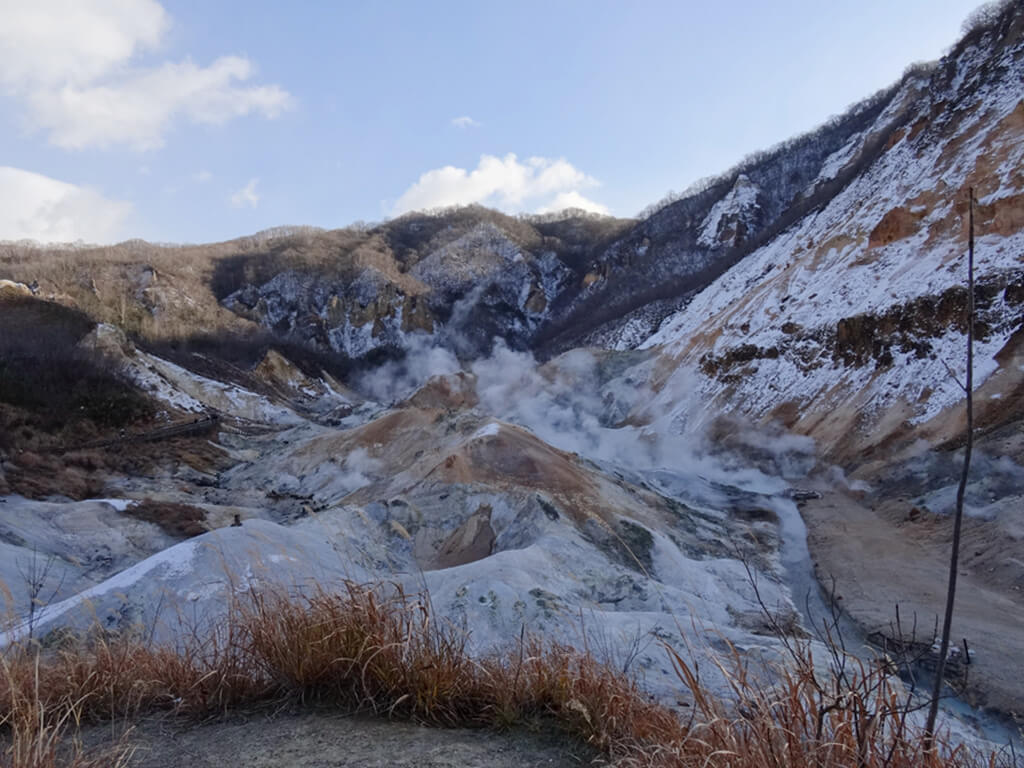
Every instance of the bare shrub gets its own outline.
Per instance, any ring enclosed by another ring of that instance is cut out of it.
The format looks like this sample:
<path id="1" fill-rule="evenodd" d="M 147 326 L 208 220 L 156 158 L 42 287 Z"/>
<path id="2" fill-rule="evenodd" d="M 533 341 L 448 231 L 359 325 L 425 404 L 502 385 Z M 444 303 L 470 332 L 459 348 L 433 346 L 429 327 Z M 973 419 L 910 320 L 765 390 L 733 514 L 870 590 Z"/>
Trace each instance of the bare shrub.
<path id="1" fill-rule="evenodd" d="M 190 538 L 207 532 L 208 528 L 203 524 L 206 520 L 206 512 L 201 508 L 186 504 L 154 500 L 147 498 L 126 508 L 125 513 L 132 517 L 154 523 L 167 533 L 176 538 Z"/>

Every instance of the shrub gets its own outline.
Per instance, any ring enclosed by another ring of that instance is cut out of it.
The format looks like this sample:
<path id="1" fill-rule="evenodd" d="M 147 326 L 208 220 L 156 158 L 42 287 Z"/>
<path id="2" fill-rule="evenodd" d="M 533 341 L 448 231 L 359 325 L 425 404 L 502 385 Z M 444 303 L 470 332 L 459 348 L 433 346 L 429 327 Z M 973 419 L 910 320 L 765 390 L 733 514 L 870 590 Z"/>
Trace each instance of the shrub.
<path id="1" fill-rule="evenodd" d="M 117 364 L 96 351 L 82 348 L 80 341 L 95 325 L 82 313 L 54 303 L 30 298 L 0 300 L 0 401 L 36 414 L 50 427 L 59 427 L 76 420 L 89 420 L 100 426 L 119 427 L 147 416 L 151 409 L 147 400 L 120 371 Z"/>
<path id="2" fill-rule="evenodd" d="M 207 532 L 208 528 L 203 524 L 206 520 L 206 514 L 203 509 L 191 505 L 172 502 L 164 502 L 146 498 L 137 504 L 131 505 L 125 510 L 126 514 L 138 519 L 154 523 L 169 535 L 178 538 L 190 538 Z"/>

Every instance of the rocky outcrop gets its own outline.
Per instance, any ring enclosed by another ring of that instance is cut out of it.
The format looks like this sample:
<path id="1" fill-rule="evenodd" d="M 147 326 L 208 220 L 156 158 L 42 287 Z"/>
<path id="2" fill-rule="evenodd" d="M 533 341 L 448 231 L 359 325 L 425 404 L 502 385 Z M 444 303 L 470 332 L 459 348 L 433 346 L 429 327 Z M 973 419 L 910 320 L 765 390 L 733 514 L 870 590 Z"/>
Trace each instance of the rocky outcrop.
<path id="1" fill-rule="evenodd" d="M 34 295 L 34 291 L 27 285 L 23 283 L 6 279 L 0 279 L 0 298 L 11 297 L 26 296 L 30 297 Z"/>
<path id="2" fill-rule="evenodd" d="M 743 342 L 704 353 L 698 361 L 703 374 L 725 385 L 732 385 L 757 374 L 759 361 L 786 360 L 802 377 L 821 369 L 864 369 L 884 370 L 900 364 L 912 369 L 916 360 L 936 361 L 946 353 L 942 343 L 951 335 L 960 336 L 966 332 L 967 290 L 960 286 L 951 286 L 940 294 L 918 296 L 877 313 L 867 312 L 841 318 L 833 325 L 803 326 L 792 321 L 782 322 L 771 346 Z M 1024 326 L 1024 269 L 985 277 L 975 288 L 975 339 L 983 344 L 993 339 L 1005 340 Z"/>
<path id="3" fill-rule="evenodd" d="M 911 210 L 901 206 L 888 211 L 871 232 L 868 239 L 868 247 L 873 248 L 888 244 L 909 237 L 918 232 L 920 224 L 927 211 L 923 206 L 916 210 Z"/>
<path id="4" fill-rule="evenodd" d="M 279 272 L 262 284 L 248 284 L 224 297 L 223 304 L 236 313 L 274 331 L 357 358 L 379 351 L 401 352 L 411 345 L 414 334 L 431 335 L 435 344 L 451 348 L 463 356 L 476 357 L 489 351 L 495 337 L 515 347 L 528 347 L 535 332 L 549 316 L 551 306 L 576 286 L 572 271 L 555 251 L 538 247 L 563 245 L 534 232 L 531 238 L 483 220 L 455 238 L 435 237 L 419 245 L 422 251 L 403 251 L 401 261 L 394 255 L 376 253 L 372 260 L 357 248 L 344 269 L 345 278 L 333 278 L 318 269 L 292 269 Z"/>
<path id="5" fill-rule="evenodd" d="M 462 565 L 480 560 L 492 554 L 496 536 L 491 524 L 492 507 L 483 503 L 465 522 L 446 539 L 437 555 L 436 568 L 447 568 Z"/>
<path id="6" fill-rule="evenodd" d="M 951 332 L 963 334 L 967 327 L 967 290 L 960 286 L 953 286 L 937 296 L 919 296 L 903 304 L 895 305 L 878 315 L 867 313 L 841 319 L 836 325 L 832 357 L 846 365 L 863 365 L 873 360 L 879 365 L 891 365 L 893 361 L 892 351 L 911 352 L 920 360 L 928 356 L 934 351 L 930 340 L 938 339 Z M 984 343 L 995 333 L 1002 335 L 1012 332 L 1024 322 L 1024 314 L 1021 310 L 1017 289 L 1024 277 L 1024 271 L 998 276 L 990 276 L 975 287 L 975 339 Z"/>
<path id="7" fill-rule="evenodd" d="M 760 189 L 746 174 L 740 173 L 730 191 L 714 205 L 702 223 L 697 241 L 700 245 L 712 248 L 739 247 L 762 225 L 762 208 L 758 201 Z"/>

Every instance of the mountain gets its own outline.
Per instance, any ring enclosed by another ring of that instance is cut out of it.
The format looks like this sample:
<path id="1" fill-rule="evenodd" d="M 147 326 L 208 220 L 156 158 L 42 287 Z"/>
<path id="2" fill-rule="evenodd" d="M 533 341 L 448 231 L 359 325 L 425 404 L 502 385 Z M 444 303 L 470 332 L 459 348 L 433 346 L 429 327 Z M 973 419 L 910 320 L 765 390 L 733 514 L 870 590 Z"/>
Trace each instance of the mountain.
<path id="1" fill-rule="evenodd" d="M 470 631 L 474 650 L 502 644 L 528 627 L 546 637 L 597 647 L 620 668 L 643 671 L 647 688 L 667 702 L 679 694 L 654 638 L 689 653 L 714 655 L 728 642 L 746 659 L 779 657 L 782 636 L 802 636 L 828 608 L 814 581 L 830 584 L 860 640 L 904 642 L 894 607 L 930 626 L 944 599 L 950 507 L 963 447 L 966 223 L 970 189 L 976 198 L 976 445 L 956 628 L 974 661 L 959 690 L 968 702 L 1004 713 L 1019 711 L 1024 683 L 1024 532 L 1018 514 L 1024 495 L 1024 4 L 1011 1 L 988 11 L 939 62 L 911 67 L 898 82 L 823 125 L 627 220 L 576 213 L 514 217 L 472 206 L 330 231 L 294 227 L 211 245 L 163 246 L 139 242 L 70 250 L 19 244 L 0 246 L 0 498 L 0 569 L 16 613 L 42 632 L 99 618 L 113 627 L 144 625 L 154 637 L 172 639 L 181 628 L 160 619 L 168 595 L 211 624 L 223 616 L 231 590 L 277 582 L 300 588 L 347 579 L 428 591 L 437 614 Z M 17 587 L 24 562 L 41 554 L 56 558 L 45 601 Z"/>
<path id="2" fill-rule="evenodd" d="M 1020 377 L 1011 362 L 1018 351 L 1024 269 L 1024 175 L 1024 109 L 1019 84 L 1024 68 L 1020 17 L 1009 13 L 990 29 L 974 31 L 936 66 L 915 69 L 887 96 L 880 110 L 824 159 L 814 179 L 794 195 L 794 208 L 818 197 L 807 213 L 753 250 L 641 344 L 700 371 L 702 397 L 711 397 L 718 409 L 737 409 L 757 419 L 776 417 L 788 427 L 813 436 L 833 454 L 846 458 L 908 432 L 927 434 L 931 441 L 950 440 L 961 425 L 936 418 L 963 397 L 947 366 L 962 372 L 964 354 L 967 204 L 970 188 L 976 196 L 977 347 L 983 423 L 1004 418 Z M 718 205 L 736 208 L 735 187 Z M 705 217 L 703 233 L 716 222 L 717 209 Z M 787 160 L 803 168 L 803 152 Z M 752 199 L 752 181 L 745 181 L 745 199 Z M 835 191 L 826 198 L 819 195 L 825 186 Z"/>

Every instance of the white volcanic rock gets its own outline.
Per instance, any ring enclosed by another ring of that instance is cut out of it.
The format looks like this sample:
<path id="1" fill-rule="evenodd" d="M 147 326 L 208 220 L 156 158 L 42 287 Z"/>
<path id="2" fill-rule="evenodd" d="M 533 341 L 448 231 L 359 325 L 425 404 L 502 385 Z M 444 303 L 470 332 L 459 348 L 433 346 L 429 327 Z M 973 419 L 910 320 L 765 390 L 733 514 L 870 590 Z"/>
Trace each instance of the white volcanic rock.
<path id="1" fill-rule="evenodd" d="M 30 574 L 34 573 L 39 582 L 38 600 L 45 602 L 62 600 L 173 544 L 174 540 L 152 523 L 136 520 L 121 513 L 133 501 L 120 499 L 102 499 L 74 502 L 50 502 L 29 500 L 18 496 L 0 497 L 0 592 L 8 604 L 2 614 L 25 615 L 30 594 Z"/>
<path id="2" fill-rule="evenodd" d="M 533 414 L 522 400 L 517 408 L 495 389 L 499 368 L 526 363 L 510 351 L 491 369 L 434 380 L 399 408 L 386 411 L 359 427 L 336 429 L 306 423 L 251 439 L 249 460 L 222 474 L 217 485 L 237 504 L 294 497 L 304 506 L 300 518 L 246 519 L 149 555 L 116 542 L 144 525 L 119 518 L 94 534 L 120 555 L 118 572 L 98 584 L 76 579 L 77 594 L 43 607 L 35 619 L 40 636 L 63 624 L 83 628 L 96 618 L 109 629 L 133 630 L 167 641 L 191 629 L 211 630 L 223 620 L 231 600 L 268 586 L 300 591 L 337 588 L 343 580 L 400 585 L 410 594 L 426 591 L 437 615 L 468 631 L 472 650 L 482 652 L 507 644 L 525 631 L 598 650 L 624 665 L 638 642 L 641 649 L 630 671 L 643 673 L 652 691 L 672 702 L 680 695 L 658 640 L 683 648 L 708 648 L 726 639 L 750 654 L 776 653 L 776 642 L 763 636 L 758 603 L 738 551 L 748 557 L 765 600 L 790 624 L 795 618 L 775 515 L 788 513 L 780 499 L 696 480 L 685 468 L 662 467 L 648 477 L 634 467 L 618 470 L 603 447 L 586 448 L 603 463 L 550 446 L 521 426 L 509 424 L 482 411 L 473 388 L 484 382 L 490 407 L 501 396 L 510 416 L 527 422 L 580 386 L 596 386 L 597 394 L 579 406 L 601 408 L 611 420 L 628 411 L 631 402 L 617 403 L 636 374 L 628 364 L 575 353 L 519 389 L 542 410 Z M 118 515 L 112 505 L 98 503 L 50 505 L 77 516 Z M 56 553 L 64 563 L 91 546 L 86 536 Z M 619 438 L 624 445 L 652 438 L 628 427 Z M 576 424 L 578 448 L 587 444 L 591 420 Z M 26 631 L 24 625 L 9 629 L 6 642 Z M 15 520 L 44 509 L 36 504 Z M 146 538 L 159 546 L 160 534 Z"/>
<path id="3" fill-rule="evenodd" d="M 260 520 L 249 520 L 243 526 L 223 528 L 174 545 L 69 598 L 41 608 L 36 618 L 39 636 L 59 625 L 85 630 L 95 622 L 110 630 L 136 631 L 159 642 L 172 641 L 193 630 L 208 633 L 224 620 L 231 597 L 266 586 L 297 589 L 315 584 L 328 585 L 347 578 L 363 582 L 364 572 L 344 562 L 328 541 L 313 533 Z M 0 645 L 16 640 L 26 632 L 26 624 L 17 624 L 0 637 Z"/>

